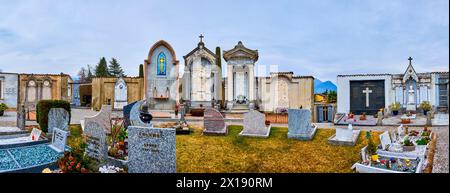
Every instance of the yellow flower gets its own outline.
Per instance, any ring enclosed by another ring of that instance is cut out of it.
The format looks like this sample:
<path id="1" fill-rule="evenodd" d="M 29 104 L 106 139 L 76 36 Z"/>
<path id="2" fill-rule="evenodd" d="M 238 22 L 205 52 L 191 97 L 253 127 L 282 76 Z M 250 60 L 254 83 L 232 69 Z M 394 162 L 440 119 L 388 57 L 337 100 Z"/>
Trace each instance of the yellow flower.
<path id="1" fill-rule="evenodd" d="M 52 173 L 52 172 L 49 168 L 45 168 L 42 172 L 43 173 Z"/>

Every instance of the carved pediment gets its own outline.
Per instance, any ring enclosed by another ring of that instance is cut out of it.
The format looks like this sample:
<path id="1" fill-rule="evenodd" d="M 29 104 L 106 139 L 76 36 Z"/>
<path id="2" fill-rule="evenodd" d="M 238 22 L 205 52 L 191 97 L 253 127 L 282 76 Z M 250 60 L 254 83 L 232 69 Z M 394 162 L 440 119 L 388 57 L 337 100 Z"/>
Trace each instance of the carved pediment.
<path id="1" fill-rule="evenodd" d="M 416 72 L 411 63 L 411 61 L 407 68 L 404 74 L 403 78 L 403 82 L 405 82 L 410 79 L 412 79 L 416 81 L 419 81 L 419 79 Z"/>
<path id="2" fill-rule="evenodd" d="M 223 52 L 223 56 L 226 61 L 227 61 L 232 58 L 248 58 L 254 61 L 255 63 L 258 59 L 258 50 L 252 50 L 247 48 L 243 45 L 241 41 L 238 42 L 238 43 L 233 49 L 226 51 Z"/>

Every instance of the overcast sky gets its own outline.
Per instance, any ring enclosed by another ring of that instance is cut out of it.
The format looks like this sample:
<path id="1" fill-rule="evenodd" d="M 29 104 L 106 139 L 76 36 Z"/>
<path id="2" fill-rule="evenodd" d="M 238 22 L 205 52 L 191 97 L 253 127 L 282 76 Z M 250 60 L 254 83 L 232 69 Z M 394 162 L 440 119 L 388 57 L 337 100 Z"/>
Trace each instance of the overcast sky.
<path id="1" fill-rule="evenodd" d="M 246 47 L 259 50 L 259 60 L 256 64 L 266 66 L 277 65 L 279 71 L 292 71 L 297 75 L 311 75 L 319 79 L 335 81 L 337 74 L 370 73 L 403 73 L 407 66 L 407 58 L 412 55 L 415 69 L 419 72 L 440 71 L 449 71 L 449 0 L 313 0 L 274 1 L 248 0 L 244 1 L 232 0 L 188 0 L 141 1 L 135 0 L 73 0 L 0 0 L 0 69 L 6 72 L 33 73 L 67 73 L 75 76 L 80 68 L 88 64 L 95 65 L 102 56 L 108 58 L 115 57 L 122 65 L 127 75 L 138 76 L 138 64 L 143 63 L 152 44 L 161 39 L 168 41 L 174 48 L 182 67 L 184 63 L 182 56 L 197 46 L 199 34 L 204 34 L 206 46 L 213 51 L 217 45 L 224 50 L 232 49 L 241 39 Z"/>

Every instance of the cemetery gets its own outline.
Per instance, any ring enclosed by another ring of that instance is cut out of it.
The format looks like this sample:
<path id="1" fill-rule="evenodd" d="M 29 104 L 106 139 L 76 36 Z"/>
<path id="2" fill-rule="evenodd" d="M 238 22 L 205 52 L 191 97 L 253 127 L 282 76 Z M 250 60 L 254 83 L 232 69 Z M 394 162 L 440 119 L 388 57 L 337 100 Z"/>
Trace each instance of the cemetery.
<path id="1" fill-rule="evenodd" d="M 448 81 L 448 73 L 415 73 L 410 57 L 407 71 L 402 74 L 338 75 L 337 80 L 339 88 L 337 95 L 337 104 L 332 107 L 325 103 L 314 106 L 314 76 L 298 76 L 291 72 L 270 72 L 270 76 L 256 76 L 254 66 L 260 56 L 258 50 L 248 49 L 240 40 L 232 49 L 222 51 L 218 46 L 215 53 L 205 47 L 204 36 L 200 35 L 200 41 L 192 51 L 183 57 L 185 66 L 183 77 L 179 73 L 180 65 L 173 46 L 162 39 L 151 46 L 140 68 L 140 77 L 124 77 L 122 73 L 115 77 L 96 77 L 82 84 L 91 88 L 90 96 L 78 89 L 68 75 L 36 75 L 3 73 L 0 80 L 15 83 L 21 88 L 7 87 L 8 98 L 1 103 L 0 130 L 0 173 L 30 172 L 35 173 L 215 173 L 219 172 L 234 173 L 242 172 L 257 173 L 425 173 L 432 172 L 438 136 L 434 126 L 441 126 L 448 131 L 448 111 L 445 107 L 445 86 L 436 90 L 434 83 Z M 80 106 L 80 95 L 85 95 L 83 100 L 86 107 Z M 222 78 L 222 70 L 227 67 L 227 77 Z M 223 67 L 221 63 L 222 55 L 227 64 Z"/>

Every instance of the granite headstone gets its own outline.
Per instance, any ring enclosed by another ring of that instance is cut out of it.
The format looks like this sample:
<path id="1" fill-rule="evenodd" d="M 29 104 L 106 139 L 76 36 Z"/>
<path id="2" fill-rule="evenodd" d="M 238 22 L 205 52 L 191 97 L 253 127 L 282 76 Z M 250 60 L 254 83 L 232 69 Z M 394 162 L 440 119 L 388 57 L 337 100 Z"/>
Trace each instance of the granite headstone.
<path id="1" fill-rule="evenodd" d="M 265 138 L 269 137 L 271 126 L 266 126 L 265 123 L 265 115 L 255 110 L 250 110 L 248 113 L 244 114 L 244 118 L 243 125 L 244 127 L 242 131 L 239 135 L 253 137 L 261 137 Z"/>
<path id="2" fill-rule="evenodd" d="M 130 114 L 133 107 L 136 103 L 137 101 L 134 102 L 129 104 L 123 107 L 123 111 L 124 123 L 124 127 L 127 128 L 130 124 Z"/>
<path id="3" fill-rule="evenodd" d="M 291 138 L 299 140 L 312 140 L 316 132 L 317 128 L 317 126 L 311 124 L 311 111 L 307 109 L 289 109 L 288 112 L 288 135 L 287 133 L 288 138 Z"/>
<path id="4" fill-rule="evenodd" d="M 85 150 L 86 154 L 87 155 L 92 158 L 98 161 L 103 161 L 107 156 L 107 137 L 104 129 L 101 125 L 94 121 L 90 121 L 85 123 L 85 127 L 84 134 L 86 137 L 87 146 Z"/>
<path id="5" fill-rule="evenodd" d="M 204 112 L 204 129 L 203 134 L 206 135 L 225 135 L 229 132 L 225 124 L 224 118 L 221 113 L 217 110 L 212 108 L 206 108 Z"/>
<path id="6" fill-rule="evenodd" d="M 129 155 L 128 160 L 128 169 L 129 173 L 176 173 L 176 132 L 174 128 L 158 128 L 135 126 L 130 126 L 128 130 Z"/>
<path id="7" fill-rule="evenodd" d="M 48 132 L 51 133 L 52 133 L 53 129 L 56 128 L 66 131 L 69 131 L 69 126 L 70 116 L 68 112 L 65 109 L 61 108 L 51 108 L 48 114 Z"/>
<path id="8" fill-rule="evenodd" d="M 110 105 L 102 105 L 100 112 L 99 112 L 95 115 L 91 117 L 85 117 L 84 121 L 85 125 L 84 127 L 86 128 L 87 121 L 88 122 L 96 122 L 100 127 L 104 129 L 106 133 L 110 133 L 111 131 L 111 122 L 112 106 Z"/>

